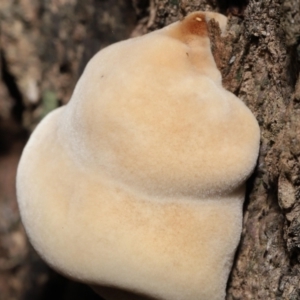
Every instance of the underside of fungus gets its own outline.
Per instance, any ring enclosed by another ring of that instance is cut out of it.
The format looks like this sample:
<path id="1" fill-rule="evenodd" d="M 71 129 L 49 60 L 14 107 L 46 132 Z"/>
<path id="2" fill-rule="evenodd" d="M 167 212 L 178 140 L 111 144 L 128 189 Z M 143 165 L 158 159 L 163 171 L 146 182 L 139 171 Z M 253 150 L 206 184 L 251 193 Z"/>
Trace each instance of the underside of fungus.
<path id="1" fill-rule="evenodd" d="M 224 32 L 227 18 L 217 13 L 197 12 L 189 15 L 183 20 L 146 35 L 117 43 L 102 50 L 91 59 L 77 85 L 69 104 L 49 114 L 36 129 L 25 148 L 18 170 L 17 183 L 18 200 L 24 225 L 34 247 L 52 267 L 69 277 L 89 284 L 107 299 L 220 300 L 225 298 L 225 290 L 235 251 L 240 238 L 242 223 L 242 206 L 244 198 L 244 184 L 255 166 L 259 144 L 259 128 L 254 116 L 242 101 L 222 87 L 221 77 L 213 58 L 207 33 L 207 20 L 215 18 Z"/>

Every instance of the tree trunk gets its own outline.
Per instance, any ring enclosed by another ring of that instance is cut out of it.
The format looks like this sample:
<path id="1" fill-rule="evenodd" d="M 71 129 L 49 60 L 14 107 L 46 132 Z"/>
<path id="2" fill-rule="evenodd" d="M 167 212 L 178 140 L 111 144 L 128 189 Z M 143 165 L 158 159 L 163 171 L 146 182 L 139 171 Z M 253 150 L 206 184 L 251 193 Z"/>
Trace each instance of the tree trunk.
<path id="1" fill-rule="evenodd" d="M 257 166 L 253 175 L 249 180 L 244 210 L 244 224 L 241 242 L 237 252 L 235 262 L 228 285 L 227 299 L 300 299 L 300 153 L 300 0 L 225 1 L 209 0 L 135 0 L 131 2 L 124 0 L 50 0 L 46 1 L 20 0 L 15 2 L 1 1 L 0 6 L 1 30 L 0 133 L 0 279 L 1 299 L 48 299 L 50 287 L 57 287 L 56 295 L 52 294 L 52 299 L 76 299 L 74 293 L 87 300 L 96 297 L 87 290 L 78 291 L 78 286 L 70 283 L 50 271 L 41 261 L 29 246 L 20 222 L 16 204 L 13 180 L 19 155 L 27 135 L 44 115 L 56 107 L 67 102 L 87 60 L 99 49 L 113 42 L 160 28 L 196 10 L 210 10 L 222 12 L 229 17 L 228 35 L 224 38 L 220 37 L 218 28 L 213 21 L 210 25 L 210 33 L 213 51 L 217 64 L 223 75 L 223 85 L 243 100 L 256 116 L 261 128 L 261 148 Z"/>
<path id="2" fill-rule="evenodd" d="M 261 149 L 256 169 L 249 181 L 244 209 L 244 224 L 241 242 L 236 255 L 235 264 L 228 285 L 227 299 L 300 299 L 300 174 L 300 80 L 299 76 L 300 64 L 300 1 L 293 0 L 233 1 L 196 1 L 181 1 L 153 0 L 150 7 L 152 8 L 147 28 L 153 30 L 165 25 L 192 11 L 199 10 L 213 10 L 222 12 L 229 17 L 228 35 L 225 39 L 220 38 L 218 28 L 212 23 L 210 28 L 212 48 L 217 64 L 223 75 L 223 85 L 245 102 L 255 115 L 261 127 Z"/>

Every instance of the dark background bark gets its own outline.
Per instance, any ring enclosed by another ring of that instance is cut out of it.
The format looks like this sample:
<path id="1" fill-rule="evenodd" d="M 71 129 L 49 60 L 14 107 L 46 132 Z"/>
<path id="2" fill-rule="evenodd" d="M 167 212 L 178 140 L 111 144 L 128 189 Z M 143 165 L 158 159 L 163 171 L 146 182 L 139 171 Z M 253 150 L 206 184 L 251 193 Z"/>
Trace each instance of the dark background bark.
<path id="1" fill-rule="evenodd" d="M 257 167 L 249 181 L 244 210 L 244 226 L 242 238 L 228 285 L 228 299 L 300 299 L 300 83 L 299 79 L 300 53 L 300 0 L 229 1 L 205 0 L 131 0 L 85 0 L 23 0 L 0 1 L 1 38 L 0 42 L 1 68 L 0 89 L 0 300 L 27 299 L 98 299 L 86 286 L 69 281 L 58 275 L 45 265 L 30 246 L 21 223 L 16 202 L 14 183 L 16 167 L 23 147 L 30 133 L 41 119 L 50 111 L 68 101 L 76 82 L 89 58 L 100 49 L 111 43 L 157 29 L 181 18 L 189 12 L 197 10 L 210 10 L 222 12 L 229 17 L 229 31 L 226 38 L 221 38 L 217 27 L 213 22 L 210 27 L 212 46 L 216 61 L 223 75 L 223 84 L 245 102 L 256 116 L 261 127 L 261 149 Z"/>

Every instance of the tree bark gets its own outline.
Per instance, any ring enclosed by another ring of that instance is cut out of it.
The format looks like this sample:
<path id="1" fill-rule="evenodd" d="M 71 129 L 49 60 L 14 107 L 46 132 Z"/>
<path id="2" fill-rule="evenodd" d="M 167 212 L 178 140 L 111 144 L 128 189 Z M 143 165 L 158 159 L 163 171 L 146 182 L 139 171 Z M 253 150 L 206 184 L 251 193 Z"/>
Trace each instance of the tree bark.
<path id="1" fill-rule="evenodd" d="M 0 175 L 12 184 L 18 157 L 27 135 L 44 115 L 54 108 L 68 101 L 76 81 L 88 59 L 100 48 L 118 40 L 142 34 L 162 27 L 185 16 L 189 12 L 200 10 L 211 10 L 223 13 L 229 17 L 228 33 L 225 38 L 220 37 L 218 27 L 214 22 L 210 22 L 210 35 L 214 57 L 223 76 L 223 85 L 245 102 L 255 115 L 261 127 L 261 147 L 257 166 L 253 175 L 248 182 L 246 199 L 244 207 L 244 223 L 241 242 L 236 254 L 235 263 L 228 284 L 227 299 L 300 299 L 300 161 L 300 0 L 227 1 L 207 0 L 132 0 L 132 2 L 119 0 L 101 1 L 58 0 L 38 1 L 20 0 L 13 3 L 0 2 L 1 33 L 0 130 L 0 167 L 10 159 L 10 179 L 0 170 Z M 62 288 L 67 282 L 50 272 L 29 247 L 19 220 L 13 188 L 8 191 L 0 184 L 0 287 L 4 299 L 21 299 L 30 294 L 32 299 L 40 299 L 51 282 Z M 10 216 L 2 217 L 7 210 Z M 70 293 L 61 298 L 71 297 Z"/>
<path id="2" fill-rule="evenodd" d="M 241 242 L 237 252 L 234 266 L 228 285 L 227 299 L 300 299 L 300 288 L 299 284 L 300 268 L 300 170 L 299 162 L 300 148 L 300 81 L 299 77 L 300 55 L 300 2 L 296 0 L 270 1 L 227 1 L 200 1 L 167 1 L 152 1 L 152 11 L 147 26 L 148 30 L 157 29 L 183 16 L 190 11 L 207 9 L 224 12 L 229 18 L 228 35 L 224 39 L 220 37 L 218 27 L 211 23 L 210 30 L 212 48 L 216 62 L 223 75 L 223 85 L 245 102 L 255 115 L 261 127 L 261 148 L 257 166 L 253 175 L 249 180 L 244 210 L 244 224 Z"/>

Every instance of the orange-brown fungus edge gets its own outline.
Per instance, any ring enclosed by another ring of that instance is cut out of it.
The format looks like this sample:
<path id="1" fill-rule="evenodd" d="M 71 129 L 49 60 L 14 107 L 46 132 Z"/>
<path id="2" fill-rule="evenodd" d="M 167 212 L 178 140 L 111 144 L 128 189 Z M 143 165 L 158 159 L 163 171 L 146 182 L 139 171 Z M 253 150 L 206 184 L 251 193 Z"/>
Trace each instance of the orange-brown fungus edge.
<path id="1" fill-rule="evenodd" d="M 182 20 L 183 35 L 187 36 L 188 35 L 207 36 L 208 32 L 206 18 L 205 20 L 205 15 L 202 13 L 196 13 L 188 16 Z"/>

